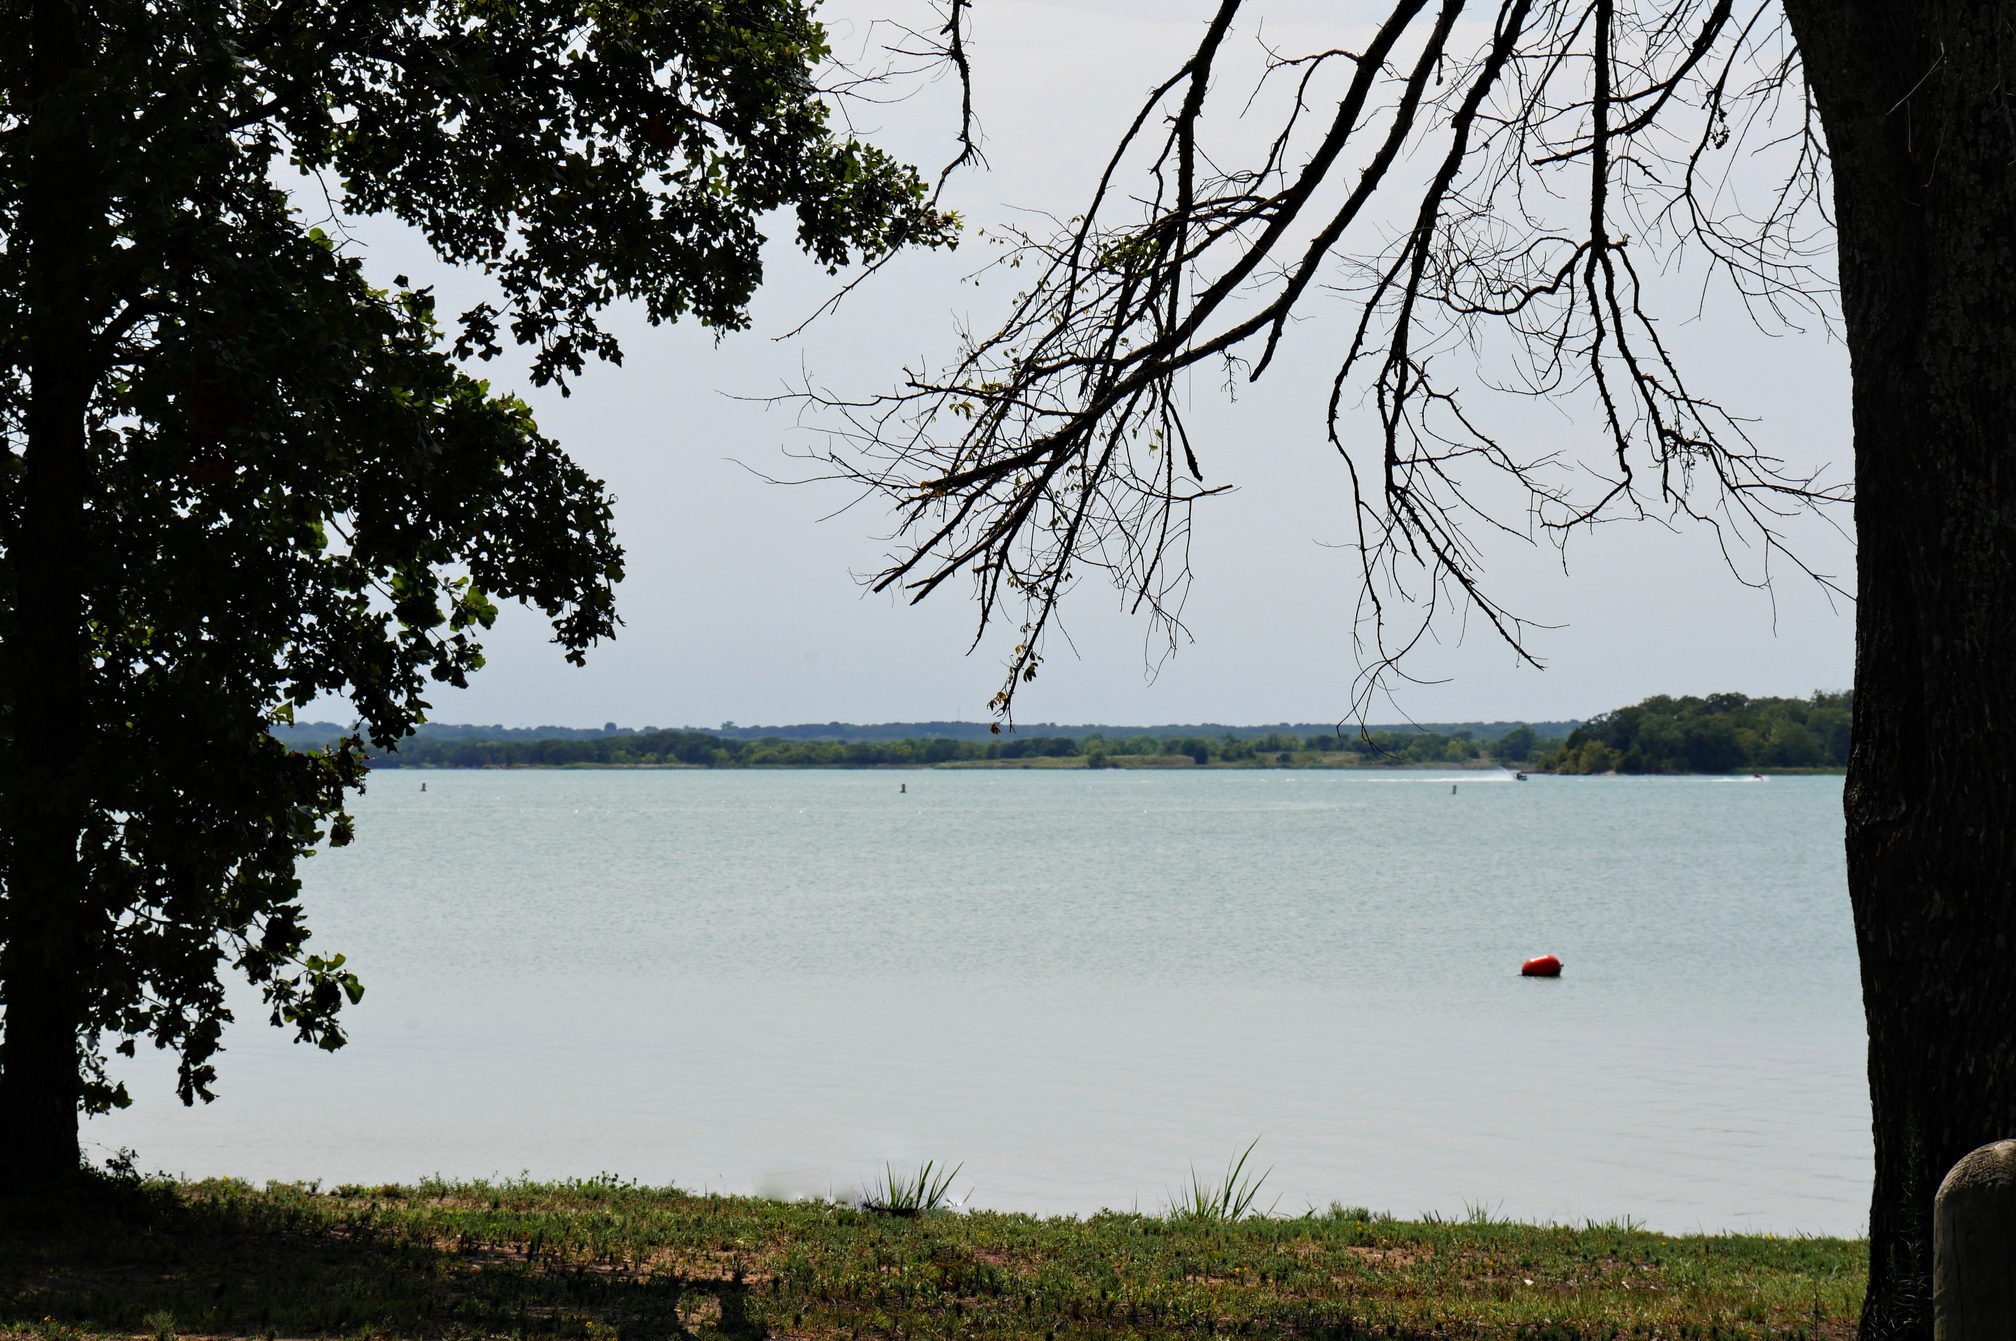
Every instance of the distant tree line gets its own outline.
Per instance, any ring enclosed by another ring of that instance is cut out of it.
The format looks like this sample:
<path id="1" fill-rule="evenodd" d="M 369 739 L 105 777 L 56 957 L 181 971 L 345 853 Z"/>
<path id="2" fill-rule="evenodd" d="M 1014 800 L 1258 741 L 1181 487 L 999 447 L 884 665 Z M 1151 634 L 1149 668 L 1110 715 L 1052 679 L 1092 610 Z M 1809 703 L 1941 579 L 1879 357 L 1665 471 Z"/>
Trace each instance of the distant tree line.
<path id="1" fill-rule="evenodd" d="M 930 720 L 871 723 L 826 722 L 771 726 L 743 726 L 730 721 L 715 727 L 622 726 L 612 721 L 595 728 L 546 725 L 526 727 L 428 722 L 420 724 L 410 740 L 525 741 L 551 739 L 590 739 L 606 736 L 647 736 L 670 730 L 745 741 L 776 740 L 843 742 L 862 741 L 905 741 L 941 738 L 984 743 L 1000 738 L 987 721 Z M 1289 723 L 1234 725 L 1207 723 L 1145 725 L 1045 723 L 1021 723 L 1016 736 L 1120 739 L 1142 737 L 1161 739 L 1201 737 L 1210 741 L 1226 736 L 1244 740 L 1275 736 L 1335 738 L 1340 728 L 1332 723 Z M 1367 729 L 1377 738 L 1394 739 L 1422 732 L 1440 736 L 1467 735 L 1491 742 L 1524 725 L 1541 738 L 1564 739 L 1580 722 L 1576 720 L 1525 723 L 1508 721 L 1440 723 L 1374 724 Z M 347 729 L 332 721 L 311 721 L 275 725 L 272 733 L 293 749 L 307 750 L 344 737 Z M 1357 734 L 1356 725 L 1343 727 L 1344 734 Z"/>
<path id="2" fill-rule="evenodd" d="M 700 728 L 712 734 L 752 740 L 767 738 L 815 740 L 894 740 L 943 737 L 984 742 L 992 737 L 991 722 L 931 720 L 865 724 L 836 722 L 767 726 L 724 722 L 717 728 Z M 1334 736 L 1339 728 L 1333 723 L 1283 721 L 1270 724 L 1181 723 L 1145 725 L 1022 723 L 1017 732 L 1037 736 L 1126 738 L 1219 737 L 1250 739 L 1279 734 L 1306 738 L 1313 735 Z M 1420 731 L 1449 736 L 1465 730 L 1478 739 L 1496 739 L 1519 725 L 1530 725 L 1539 735 L 1564 738 L 1580 721 L 1522 723 L 1513 721 L 1387 724 L 1370 724 L 1371 733 L 1405 734 Z M 1346 734 L 1356 733 L 1356 724 L 1345 726 Z"/>
<path id="3" fill-rule="evenodd" d="M 1048 728 L 1056 734 L 951 734 L 933 728 L 973 726 L 966 723 L 915 723 L 910 737 L 881 737 L 888 728 L 827 724 L 828 736 L 746 734 L 748 727 L 706 732 L 689 728 L 517 728 L 427 724 L 392 751 L 374 751 L 374 768 L 540 768 L 563 767 L 843 768 L 932 766 L 942 764 L 1072 767 L 1323 767 L 1493 764 L 1567 774 L 1673 774 L 1846 766 L 1852 696 L 1817 692 L 1808 698 L 1751 698 L 1735 692 L 1683 697 L 1655 696 L 1582 723 L 1477 723 L 1439 728 L 1165 728 L 1160 734 L 1136 728 Z M 293 749 L 315 749 L 346 734 L 335 724 L 313 722 L 276 731 Z"/>
<path id="4" fill-rule="evenodd" d="M 1593 718 L 1574 730 L 1539 766 L 1551 772 L 1578 774 L 1617 772 L 1631 774 L 1719 773 L 1765 769 L 1846 767 L 1849 749 L 1852 694 L 1816 692 L 1808 698 L 1750 698 L 1734 692 L 1682 697 L 1659 695 Z"/>
<path id="5" fill-rule="evenodd" d="M 1081 767 L 1304 767 L 1504 764 L 1522 766 L 1561 743 L 1522 723 L 1493 738 L 1481 738 L 1467 728 L 1445 733 L 1423 730 L 1323 731 L 1306 735 L 1279 731 L 1256 736 L 1046 736 L 1007 734 L 976 740 L 930 737 L 889 740 L 799 740 L 771 737 L 750 740 L 701 731 L 668 729 L 588 736 L 488 739 L 467 735 L 417 735 L 371 758 L 374 768 L 608 767 L 803 768 L 917 767 L 952 763 Z M 288 742 L 298 748 L 314 747 L 314 739 L 298 738 Z"/>

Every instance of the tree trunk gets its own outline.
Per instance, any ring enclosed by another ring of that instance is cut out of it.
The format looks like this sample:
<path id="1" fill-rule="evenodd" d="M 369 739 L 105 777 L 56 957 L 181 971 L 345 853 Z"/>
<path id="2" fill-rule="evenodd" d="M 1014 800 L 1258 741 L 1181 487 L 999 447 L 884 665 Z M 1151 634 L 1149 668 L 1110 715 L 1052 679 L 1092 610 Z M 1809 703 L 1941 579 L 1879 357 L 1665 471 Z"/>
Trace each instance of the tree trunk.
<path id="1" fill-rule="evenodd" d="M 2011 169 L 2016 45 L 2003 0 L 1897 5 L 1884 0 L 1787 0 L 1832 157 L 1843 307 L 1852 366 L 1858 577 L 1854 742 L 1845 796 L 1849 885 L 1863 978 L 1875 1147 L 1869 1290 L 1860 1329 L 1863 1339 L 1930 1338 L 1933 1195 L 1948 1168 L 1977 1145 L 2016 1134 L 2016 624 L 2016 172 Z"/>
<path id="2" fill-rule="evenodd" d="M 0 996 L 6 1007 L 4 1040 L 0 1040 L 0 1191 L 30 1191 L 76 1174 L 79 1162 L 78 1113 L 81 1096 L 79 1031 L 85 1017 L 93 935 L 78 844 L 85 813 L 83 768 L 90 733 L 85 704 L 84 546 L 87 463 L 86 415 L 95 367 L 93 322 L 103 281 L 92 265 L 94 242 L 105 230 L 83 91 L 87 5 L 40 0 L 31 17 L 33 111 L 28 130 L 30 160 L 20 210 L 20 236 L 26 247 L 27 361 L 31 381 L 16 533 L 11 545 L 16 625 L 4 666 L 12 710 L 11 757 L 0 758 L 0 778 L 10 842 L 4 947 L 0 947 Z"/>

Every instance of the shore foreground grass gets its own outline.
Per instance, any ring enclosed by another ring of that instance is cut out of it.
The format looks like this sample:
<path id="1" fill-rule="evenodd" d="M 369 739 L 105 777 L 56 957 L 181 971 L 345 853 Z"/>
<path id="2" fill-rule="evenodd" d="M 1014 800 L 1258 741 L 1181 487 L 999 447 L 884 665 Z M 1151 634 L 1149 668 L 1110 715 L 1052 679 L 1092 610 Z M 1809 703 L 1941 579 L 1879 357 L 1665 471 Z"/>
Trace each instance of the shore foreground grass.
<path id="1" fill-rule="evenodd" d="M 1225 1222 L 1112 1213 L 1076 1220 L 981 1212 L 897 1217 L 828 1202 L 787 1202 L 640 1188 L 605 1179 L 555 1184 L 432 1183 L 329 1190 L 223 1181 L 112 1186 L 68 1206 L 0 1206 L 0 1336 L 60 1341 L 91 1337 L 582 1338 L 586 1341 L 734 1338 L 976 1337 L 1849 1338 L 1864 1286 L 1864 1244 L 1853 1240 L 1756 1236 L 1666 1237 L 1625 1226 L 1535 1227 L 1489 1220 L 1402 1222 L 1352 1209 Z"/>

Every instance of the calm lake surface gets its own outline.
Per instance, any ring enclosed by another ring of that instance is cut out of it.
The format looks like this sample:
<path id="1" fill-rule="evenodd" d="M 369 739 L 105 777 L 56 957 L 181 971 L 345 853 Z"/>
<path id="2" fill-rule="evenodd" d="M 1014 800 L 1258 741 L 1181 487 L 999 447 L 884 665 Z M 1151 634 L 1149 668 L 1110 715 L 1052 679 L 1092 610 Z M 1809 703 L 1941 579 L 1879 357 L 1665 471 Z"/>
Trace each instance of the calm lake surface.
<path id="1" fill-rule="evenodd" d="M 1634 1218 L 1654 1228 L 1859 1234 L 1866 1223 L 1870 1150 L 1859 992 L 1842 860 L 1841 779 L 1557 779 L 1401 772 L 565 772 L 381 772 L 357 806 L 358 842 L 305 865 L 316 949 L 345 951 L 369 985 L 344 1052 L 291 1046 L 244 994 L 213 1106 L 182 1110 L 157 1056 L 127 1066 L 135 1108 L 86 1124 L 96 1153 L 133 1146 L 146 1170 L 331 1181 L 612 1173 L 700 1190 L 851 1196 L 884 1162 L 965 1161 L 957 1186 L 978 1207 L 1049 1212 L 1161 1208 L 1192 1167 L 1213 1174 L 1252 1139 L 1281 1213 L 1337 1201 L 1410 1215 L 1477 1208 L 1524 1219 Z M 1567 963 L 1559 981 L 1519 979 L 1519 961 L 1548 951 Z"/>

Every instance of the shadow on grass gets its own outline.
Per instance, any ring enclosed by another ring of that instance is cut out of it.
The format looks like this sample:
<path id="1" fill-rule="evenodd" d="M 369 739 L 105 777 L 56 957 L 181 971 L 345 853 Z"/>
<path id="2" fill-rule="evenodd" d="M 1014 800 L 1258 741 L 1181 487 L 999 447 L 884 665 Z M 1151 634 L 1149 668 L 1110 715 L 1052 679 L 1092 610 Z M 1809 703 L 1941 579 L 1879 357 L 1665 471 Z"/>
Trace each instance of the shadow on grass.
<path id="1" fill-rule="evenodd" d="M 34 1204 L 0 1201 L 0 1332 L 20 1327 L 58 1341 L 75 1332 L 154 1336 L 257 1337 L 328 1335 L 429 1338 L 472 1334 L 670 1341 L 674 1338 L 764 1338 L 771 1333 L 748 1313 L 748 1286 L 740 1279 L 695 1279 L 621 1263 L 556 1261 L 538 1242 L 472 1245 L 417 1242 L 362 1218 L 336 1228 L 256 1204 L 186 1201 L 167 1189 L 86 1187 L 63 1201 Z"/>

